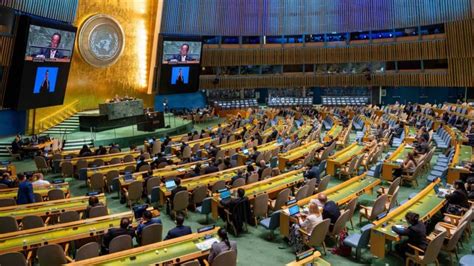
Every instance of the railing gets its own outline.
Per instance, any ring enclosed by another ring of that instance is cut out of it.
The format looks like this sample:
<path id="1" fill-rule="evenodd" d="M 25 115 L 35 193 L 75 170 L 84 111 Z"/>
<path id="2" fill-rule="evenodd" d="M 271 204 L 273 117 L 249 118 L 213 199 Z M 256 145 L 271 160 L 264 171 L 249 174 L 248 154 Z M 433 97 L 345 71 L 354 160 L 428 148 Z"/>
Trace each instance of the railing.
<path id="1" fill-rule="evenodd" d="M 80 100 L 76 100 L 68 104 L 54 112 L 39 120 L 38 119 L 36 130 L 39 133 L 46 131 L 46 130 L 59 124 L 76 113 L 77 113 L 77 106 Z"/>

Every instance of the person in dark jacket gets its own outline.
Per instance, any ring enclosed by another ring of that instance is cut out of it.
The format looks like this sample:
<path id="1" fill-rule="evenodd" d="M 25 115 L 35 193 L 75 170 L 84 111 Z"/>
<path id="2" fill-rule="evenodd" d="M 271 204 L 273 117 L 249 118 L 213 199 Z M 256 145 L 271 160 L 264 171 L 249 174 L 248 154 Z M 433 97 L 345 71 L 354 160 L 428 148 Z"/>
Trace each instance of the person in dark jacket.
<path id="1" fill-rule="evenodd" d="M 145 157 L 142 155 L 141 155 L 138 160 L 136 167 L 136 170 L 134 171 L 139 172 L 140 167 L 144 166 L 145 165 L 149 165 L 148 161 L 147 163 Z"/>
<path id="2" fill-rule="evenodd" d="M 167 240 L 183 236 L 193 233 L 190 227 L 188 226 L 184 226 L 184 216 L 182 213 L 178 213 L 176 216 L 175 220 L 177 225 L 176 227 L 168 231 L 167 235 L 164 240 Z"/>
<path id="3" fill-rule="evenodd" d="M 245 196 L 245 190 L 240 187 L 237 191 L 237 198 L 233 198 L 230 200 L 221 200 L 220 203 L 221 208 L 219 208 L 218 212 L 220 216 L 223 221 L 227 221 L 227 212 L 231 213 L 230 214 L 230 219 L 238 232 L 233 232 L 237 235 L 243 231 L 243 224 L 247 222 L 251 216 L 250 209 L 250 205 L 248 197 Z"/>
<path id="4" fill-rule="evenodd" d="M 120 222 L 120 227 L 118 228 L 110 228 L 104 236 L 103 238 L 102 249 L 103 253 L 108 253 L 108 250 L 110 242 L 116 237 L 122 235 L 130 235 L 133 239 L 135 236 L 135 232 L 132 228 L 128 227 L 130 226 L 130 222 L 129 218 L 122 218 Z"/>
<path id="5" fill-rule="evenodd" d="M 92 155 L 92 151 L 90 149 L 87 145 L 83 145 L 82 149 L 79 152 L 79 157 L 83 157 L 90 156 Z"/>
<path id="6" fill-rule="evenodd" d="M 180 178 L 176 178 L 175 181 L 176 186 L 175 188 L 171 190 L 171 195 L 168 202 L 167 213 L 169 214 L 170 212 L 173 208 L 173 202 L 175 197 L 178 192 L 183 191 L 187 191 L 187 188 L 183 186 L 181 186 L 181 180 Z"/>
<path id="7" fill-rule="evenodd" d="M 15 187 L 16 185 L 15 181 L 11 179 L 10 174 L 8 172 L 4 172 L 1 176 L 0 180 L 0 184 L 2 184 L 6 185 L 10 188 Z"/>
<path id="8" fill-rule="evenodd" d="M 94 207 L 99 206 L 103 206 L 103 203 L 99 201 L 99 198 L 95 196 L 90 196 L 88 202 L 89 200 L 89 204 L 84 212 L 84 214 L 85 218 L 89 218 L 89 214 L 91 209 Z"/>
<path id="9" fill-rule="evenodd" d="M 320 174 L 319 167 L 317 165 L 313 165 L 304 175 L 305 178 L 307 179 L 311 179 L 316 178 L 317 180 L 317 184 L 321 183 L 320 182 Z"/>
<path id="10" fill-rule="evenodd" d="M 469 208 L 470 204 L 469 203 L 467 189 L 466 191 L 465 184 L 461 180 L 457 180 L 456 182 L 455 180 L 454 186 L 455 190 L 450 194 L 446 195 L 447 202 L 452 205 L 456 205 L 463 208 Z"/>
<path id="11" fill-rule="evenodd" d="M 426 228 L 425 224 L 419 221 L 419 215 L 412 212 L 408 212 L 405 216 L 405 220 L 408 222 L 409 226 L 407 227 L 392 226 L 392 230 L 396 233 L 401 236 L 406 236 L 409 238 L 396 245 L 396 249 L 403 258 L 408 251 L 409 254 L 413 250 L 407 245 L 410 244 L 419 248 L 425 250 L 427 246 L 426 235 Z"/>
<path id="12" fill-rule="evenodd" d="M 208 164 L 210 165 L 204 169 L 204 174 L 208 174 L 212 173 L 217 172 L 219 171 L 218 164 L 220 163 L 216 162 L 212 164 Z"/>
<path id="13" fill-rule="evenodd" d="M 35 202 L 33 188 L 31 180 L 33 175 L 29 175 L 27 178 L 26 176 L 22 174 L 18 174 L 19 185 L 17 195 L 17 204 L 26 204 L 33 203 Z"/>
<path id="14" fill-rule="evenodd" d="M 254 146 L 253 149 L 253 153 L 250 158 L 251 161 L 256 162 L 257 159 L 260 154 L 260 152 L 258 150 L 257 146 Z"/>
<path id="15" fill-rule="evenodd" d="M 319 202 L 323 205 L 323 210 L 322 214 L 323 220 L 326 219 L 330 219 L 331 223 L 330 229 L 332 230 L 332 228 L 336 222 L 340 215 L 340 213 L 339 209 L 334 201 L 328 201 L 328 200 L 327 196 L 323 193 L 319 193 L 318 198 Z"/>

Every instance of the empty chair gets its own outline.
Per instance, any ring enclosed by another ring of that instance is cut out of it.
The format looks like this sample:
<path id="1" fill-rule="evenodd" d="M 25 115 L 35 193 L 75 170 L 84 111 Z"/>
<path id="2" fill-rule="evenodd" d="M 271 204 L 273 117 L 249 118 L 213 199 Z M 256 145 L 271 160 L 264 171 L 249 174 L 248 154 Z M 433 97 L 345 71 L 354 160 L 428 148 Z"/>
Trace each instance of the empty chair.
<path id="1" fill-rule="evenodd" d="M 317 224 L 313 229 L 314 230 L 310 233 L 308 232 L 304 232 L 301 228 L 300 230 L 304 235 L 308 236 L 307 238 L 303 238 L 307 246 L 314 247 L 322 246 L 323 248 L 324 254 L 326 254 L 326 246 L 324 241 L 329 230 L 330 224 L 330 219 L 325 219 Z"/>
<path id="2" fill-rule="evenodd" d="M 346 226 L 346 224 L 350 219 L 350 214 L 349 210 L 343 210 L 340 215 L 339 217 L 334 224 L 334 225 L 328 234 L 333 238 L 336 240 L 342 230 L 344 230 Z"/>
<path id="3" fill-rule="evenodd" d="M 88 168 L 88 164 L 87 160 L 83 159 L 79 159 L 76 163 L 76 171 L 78 174 L 80 170 L 86 168 Z"/>
<path id="4" fill-rule="evenodd" d="M 64 178 L 69 177 L 73 177 L 74 175 L 74 168 L 72 163 L 68 161 L 64 161 L 63 163 L 62 161 L 60 168 L 61 166 L 61 173 Z"/>
<path id="5" fill-rule="evenodd" d="M 378 197 L 374 203 L 373 207 L 371 207 L 360 205 L 361 209 L 360 210 L 359 223 L 361 223 L 363 218 L 368 219 L 366 220 L 372 221 L 376 219 L 378 215 L 379 215 L 385 211 L 386 203 L 388 199 L 388 197 L 386 194 L 382 194 L 382 195 Z"/>
<path id="6" fill-rule="evenodd" d="M 458 253 L 458 249 L 457 245 L 464 231 L 467 226 L 467 221 L 465 221 L 457 227 L 452 231 L 448 231 L 450 232 L 450 234 L 447 242 L 445 241 L 442 247 L 442 250 L 449 253 L 449 257 L 452 265 L 453 260 L 452 259 L 452 253 L 454 253 L 456 257 L 456 260 L 459 261 Z"/>
<path id="7" fill-rule="evenodd" d="M 107 189 L 109 192 L 113 191 L 113 179 L 118 178 L 120 174 L 118 170 L 110 170 L 112 171 L 108 171 L 105 178 L 105 182 Z"/>
<path id="8" fill-rule="evenodd" d="M 132 239 L 130 235 L 121 235 L 112 239 L 109 245 L 109 253 L 113 253 L 125 250 L 133 248 L 132 247 Z"/>
<path id="9" fill-rule="evenodd" d="M 65 199 L 65 194 L 63 190 L 59 189 L 53 189 L 48 191 L 48 199 L 50 200 L 54 200 Z"/>
<path id="10" fill-rule="evenodd" d="M 143 186 L 142 182 L 138 181 L 133 181 L 128 187 L 126 191 L 125 190 L 125 195 L 128 205 L 131 206 L 133 202 L 137 202 L 140 201 L 143 193 Z"/>
<path id="11" fill-rule="evenodd" d="M 112 158 L 109 162 L 109 164 L 120 164 L 122 162 L 121 158 Z"/>
<path id="12" fill-rule="evenodd" d="M 24 255 L 18 252 L 11 252 L 13 253 L 8 253 L 0 255 L 0 265 L 4 265 L 9 266 L 9 265 L 20 266 L 26 266 L 29 264 L 24 256 Z"/>
<path id="13" fill-rule="evenodd" d="M 35 156 L 34 159 L 36 166 L 38 171 L 43 172 L 47 172 L 51 169 L 47 162 L 45 158 L 41 156 Z"/>
<path id="14" fill-rule="evenodd" d="M 16 203 L 15 199 L 11 198 L 7 198 L 3 199 L 0 199 L 0 207 L 15 206 L 16 204 Z"/>
<path id="15" fill-rule="evenodd" d="M 90 178 L 90 180 L 89 185 L 92 191 L 98 191 L 102 192 L 104 191 L 105 183 L 104 177 L 102 173 L 94 173 Z"/>
<path id="16" fill-rule="evenodd" d="M 18 224 L 15 219 L 14 217 L 8 216 L 3 216 L 5 217 L 0 217 L 0 234 L 3 234 L 18 231 Z"/>
<path id="17" fill-rule="evenodd" d="M 381 186 L 377 191 L 378 196 L 379 195 L 384 194 L 393 195 L 394 192 L 397 187 L 399 187 L 401 181 L 401 177 L 399 177 L 397 178 L 391 182 L 389 187 L 387 188 Z"/>
<path id="18" fill-rule="evenodd" d="M 370 223 L 361 228 L 361 234 L 357 233 L 351 234 L 347 237 L 344 240 L 344 245 L 356 249 L 356 259 L 358 259 L 360 255 L 360 250 L 367 247 L 369 243 L 371 229 L 374 225 Z"/>
<path id="19" fill-rule="evenodd" d="M 270 206 L 273 211 L 276 211 L 281 209 L 286 203 L 289 199 L 291 191 L 289 188 L 286 188 L 279 192 L 279 193 L 276 199 L 276 200 L 271 201 Z"/>
<path id="20" fill-rule="evenodd" d="M 91 165 L 94 165 L 95 167 L 99 167 L 104 165 L 104 161 L 101 159 L 95 159 L 92 163 Z"/>
<path id="21" fill-rule="evenodd" d="M 92 207 L 89 212 L 89 218 L 92 218 L 104 216 L 108 215 L 108 210 L 106 206 L 94 206 L 96 207 Z"/>
<path id="22" fill-rule="evenodd" d="M 296 194 L 295 199 L 298 201 L 306 197 L 308 193 L 307 190 L 308 192 L 308 185 L 305 185 L 300 188 L 299 189 Z"/>
<path id="23" fill-rule="evenodd" d="M 267 178 L 271 177 L 272 172 L 272 168 L 266 167 L 268 168 L 265 168 L 262 172 L 260 179 L 261 180 L 263 180 Z"/>
<path id="24" fill-rule="evenodd" d="M 67 223 L 77 221 L 80 219 L 80 216 L 78 212 L 74 211 L 68 211 L 60 213 L 59 218 L 59 223 Z"/>
<path id="25" fill-rule="evenodd" d="M 96 242 L 90 242 L 80 247 L 76 252 L 75 261 L 79 261 L 95 257 L 98 257 L 100 253 L 100 245 Z"/>
<path id="26" fill-rule="evenodd" d="M 332 177 L 328 175 L 324 177 L 323 177 L 318 185 L 317 192 L 318 193 L 322 192 L 327 189 L 329 182 L 331 178 Z"/>
<path id="27" fill-rule="evenodd" d="M 209 215 L 212 211 L 211 205 L 213 198 L 211 197 L 206 197 L 202 202 L 201 206 L 196 207 L 196 210 L 198 213 L 206 215 L 206 217 L 205 224 L 209 224 Z"/>
<path id="28" fill-rule="evenodd" d="M 141 155 L 143 156 L 145 160 L 147 160 L 151 159 L 151 157 L 150 153 L 146 152 L 145 152 Z"/>
<path id="29" fill-rule="evenodd" d="M 160 153 L 161 153 L 161 142 L 158 140 L 153 142 L 152 150 L 152 154 L 155 154 L 153 155 Z"/>
<path id="30" fill-rule="evenodd" d="M 143 229 L 142 233 L 141 244 L 142 246 L 154 243 L 159 242 L 162 240 L 162 236 L 163 226 L 164 225 L 156 223 L 154 224 L 148 225 Z"/>
<path id="31" fill-rule="evenodd" d="M 274 237 L 274 230 L 276 230 L 280 225 L 280 215 L 281 211 L 276 211 L 272 213 L 271 216 L 262 220 L 261 220 L 259 224 L 265 228 L 265 229 L 270 230 L 270 239 L 273 239 Z"/>
<path id="32" fill-rule="evenodd" d="M 175 213 L 181 211 L 185 211 L 186 216 L 187 214 L 187 208 L 189 205 L 189 195 L 188 191 L 181 191 L 177 193 L 176 194 L 173 200 L 173 210 L 171 210 Z"/>
<path id="33" fill-rule="evenodd" d="M 247 184 L 249 184 L 257 182 L 259 177 L 257 173 L 255 173 L 251 175 L 247 178 Z"/>
<path id="34" fill-rule="evenodd" d="M 136 166 L 132 165 L 129 165 L 124 168 L 124 172 L 128 172 L 132 173 L 135 172 Z"/>
<path id="35" fill-rule="evenodd" d="M 229 250 L 222 252 L 216 256 L 212 262 L 211 266 L 236 266 L 237 259 L 237 255 L 235 251 L 233 250 Z M 205 261 L 205 264 L 208 265 L 207 261 Z"/>
<path id="36" fill-rule="evenodd" d="M 393 194 L 394 195 L 388 195 L 387 201 L 386 204 L 386 209 L 388 212 L 397 206 L 397 200 L 399 189 L 399 187 L 398 186 Z"/>
<path id="37" fill-rule="evenodd" d="M 307 193 L 305 197 L 309 197 L 312 196 L 315 190 L 317 179 L 315 178 L 311 179 L 305 184 L 308 186 Z"/>
<path id="38" fill-rule="evenodd" d="M 140 172 L 145 172 L 145 171 L 147 172 L 151 170 L 151 166 L 148 164 L 147 164 L 140 166 L 141 167 L 137 170 Z"/>
<path id="39" fill-rule="evenodd" d="M 147 180 L 146 189 L 146 193 L 148 197 L 149 200 L 151 200 L 151 196 L 153 188 L 158 187 L 160 186 L 161 182 L 161 181 L 160 177 L 152 177 Z"/>
<path id="40" fill-rule="evenodd" d="M 197 260 L 194 260 L 190 261 L 180 264 L 180 266 L 199 266 L 201 265 L 199 261 Z"/>
<path id="41" fill-rule="evenodd" d="M 212 193 L 216 193 L 217 191 L 225 188 L 226 187 L 225 184 L 225 180 L 220 180 L 216 182 L 212 185 L 211 191 Z"/>
<path id="42" fill-rule="evenodd" d="M 43 197 L 42 195 L 38 193 L 34 193 L 34 195 L 35 203 L 42 202 L 43 202 Z"/>
<path id="43" fill-rule="evenodd" d="M 352 218 L 354 214 L 357 204 L 358 199 L 357 197 L 352 199 L 346 204 L 345 210 L 349 211 L 349 220 L 351 224 L 352 229 L 354 229 Z"/>
<path id="44" fill-rule="evenodd" d="M 192 192 L 191 199 L 191 203 L 194 207 L 195 210 L 196 208 L 196 206 L 202 203 L 204 199 L 208 196 L 208 192 L 207 187 L 208 186 L 203 185 L 196 187 Z"/>
<path id="45" fill-rule="evenodd" d="M 26 230 L 35 228 L 44 227 L 44 222 L 42 218 L 38 216 L 34 215 L 31 215 L 23 217 L 21 222 L 22 224 L 22 230 Z"/>
<path id="46" fill-rule="evenodd" d="M 258 223 L 258 218 L 262 217 L 266 217 L 268 212 L 268 203 L 269 197 L 267 193 L 263 193 L 258 195 L 257 195 L 254 200 L 253 207 L 253 214 L 255 225 L 259 224 Z"/>
<path id="47" fill-rule="evenodd" d="M 126 155 L 123 157 L 123 162 L 126 163 L 130 162 L 134 162 L 135 160 L 134 156 L 130 154 Z"/>
<path id="48" fill-rule="evenodd" d="M 420 249 L 415 246 L 407 244 L 414 250 L 415 254 L 411 254 L 407 253 L 406 261 L 406 265 L 410 265 L 410 262 L 413 262 L 415 264 L 427 265 L 432 263 L 436 263 L 436 265 L 439 265 L 437 258 L 441 248 L 444 240 L 448 232 L 442 232 L 434 237 L 429 243 L 425 251 Z"/>
<path id="49" fill-rule="evenodd" d="M 68 263 L 68 261 L 61 246 L 57 244 L 50 244 L 48 245 L 42 246 L 38 248 L 37 253 L 38 261 L 40 265 L 62 265 Z"/>
<path id="50" fill-rule="evenodd" d="M 236 188 L 242 186 L 246 185 L 245 184 L 245 179 L 243 178 L 239 178 L 235 180 L 234 181 L 232 184 L 232 188 Z"/>

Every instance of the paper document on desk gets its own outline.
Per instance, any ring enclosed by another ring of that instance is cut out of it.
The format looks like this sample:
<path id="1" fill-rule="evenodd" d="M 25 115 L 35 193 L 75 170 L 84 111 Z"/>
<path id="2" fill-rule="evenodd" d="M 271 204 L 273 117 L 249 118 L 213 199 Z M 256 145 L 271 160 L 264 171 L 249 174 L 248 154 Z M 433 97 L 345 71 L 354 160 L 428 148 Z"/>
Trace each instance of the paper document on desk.
<path id="1" fill-rule="evenodd" d="M 203 241 L 204 242 L 197 243 L 196 246 L 199 250 L 204 251 L 209 250 L 211 247 L 213 243 L 218 242 L 218 240 L 214 237 Z"/>

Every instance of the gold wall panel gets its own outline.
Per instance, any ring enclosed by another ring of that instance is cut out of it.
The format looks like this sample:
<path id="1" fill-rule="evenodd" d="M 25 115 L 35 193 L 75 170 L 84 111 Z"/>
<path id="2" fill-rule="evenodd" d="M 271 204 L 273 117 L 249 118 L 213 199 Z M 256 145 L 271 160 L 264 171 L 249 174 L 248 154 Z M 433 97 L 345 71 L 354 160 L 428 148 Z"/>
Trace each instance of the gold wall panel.
<path id="1" fill-rule="evenodd" d="M 154 95 L 147 94 L 150 58 L 152 47 L 157 5 L 159 0 L 80 0 L 74 25 L 79 28 L 84 21 L 92 15 L 100 13 L 108 15 L 116 19 L 123 28 L 125 35 L 125 45 L 122 55 L 115 64 L 105 68 L 98 68 L 90 65 L 82 59 L 76 47 L 71 66 L 64 104 L 67 104 L 77 99 L 81 100 L 78 107 L 81 110 L 98 108 L 98 104 L 117 95 L 123 96 L 127 95 L 143 99 L 146 106 L 152 106 Z M 36 116 L 37 121 L 58 109 L 62 106 L 37 109 Z"/>

